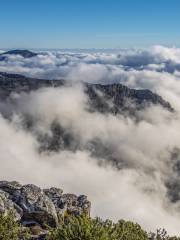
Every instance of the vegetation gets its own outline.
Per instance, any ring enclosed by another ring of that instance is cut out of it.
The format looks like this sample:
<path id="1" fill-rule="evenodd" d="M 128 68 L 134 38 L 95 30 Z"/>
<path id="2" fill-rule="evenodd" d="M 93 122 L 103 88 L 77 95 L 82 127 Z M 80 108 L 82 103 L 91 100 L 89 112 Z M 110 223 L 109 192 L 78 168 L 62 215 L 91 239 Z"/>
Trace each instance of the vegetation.
<path id="1" fill-rule="evenodd" d="M 49 229 L 49 233 L 45 240 L 180 240 L 180 238 L 176 237 L 168 237 L 166 230 L 159 230 L 155 233 L 148 233 L 142 229 L 139 225 L 128 221 L 121 220 L 115 223 L 109 220 L 103 221 L 99 218 L 93 219 L 87 216 L 88 215 L 84 215 L 80 217 L 71 216 L 67 216 L 61 220 L 59 226 L 55 229 Z M 5 216 L 1 214 L 0 217 L 0 240 L 24 240 L 33 239 L 28 232 L 20 224 L 15 221 L 12 213 Z M 35 231 L 34 227 L 31 233 L 37 235 L 35 233 L 40 231 Z"/>
<path id="2" fill-rule="evenodd" d="M 92 219 L 85 215 L 81 217 L 76 217 L 72 216 L 68 217 L 61 223 L 57 229 L 52 229 L 49 234 L 47 238 L 49 240 L 180 240 L 180 238 L 172 237 L 168 236 L 165 230 L 159 230 L 155 233 L 148 233 L 142 229 L 139 225 L 128 221 L 121 220 L 114 224 L 111 220 L 102 221 L 100 218 Z"/>
<path id="3" fill-rule="evenodd" d="M 26 240 L 30 239 L 29 236 L 28 231 L 20 226 L 20 224 L 13 219 L 15 219 L 14 216 L 13 212 L 10 212 L 10 213 L 6 215 L 0 214 L 0 240 Z"/>

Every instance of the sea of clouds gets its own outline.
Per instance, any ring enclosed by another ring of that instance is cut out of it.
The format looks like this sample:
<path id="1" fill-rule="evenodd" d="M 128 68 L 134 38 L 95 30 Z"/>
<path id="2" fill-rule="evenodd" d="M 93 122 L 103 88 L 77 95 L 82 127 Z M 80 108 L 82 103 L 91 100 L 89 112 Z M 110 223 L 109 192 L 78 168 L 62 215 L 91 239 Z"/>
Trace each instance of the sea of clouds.
<path id="1" fill-rule="evenodd" d="M 0 62 L 0 72 L 6 72 L 17 73 L 32 77 L 50 79 L 63 79 L 70 80 L 77 84 L 70 86 L 58 88 L 44 88 L 29 93 L 13 94 L 7 99 L 0 102 L 0 161 L 1 165 L 0 170 L 1 179 L 10 180 L 17 180 L 23 183 L 32 183 L 45 187 L 54 186 L 63 188 L 65 192 L 73 192 L 79 194 L 86 194 L 92 203 L 92 215 L 115 220 L 123 218 L 138 222 L 148 230 L 154 230 L 159 227 L 164 228 L 171 234 L 180 234 L 180 150 L 180 49 L 157 46 L 148 49 L 140 50 L 134 49 L 109 52 L 104 51 L 98 52 L 40 52 L 38 56 L 26 59 L 20 56 L 10 56 L 5 60 Z M 172 113 L 160 106 L 152 106 L 139 112 L 140 122 L 130 116 L 114 115 L 87 111 L 88 99 L 80 82 L 109 84 L 115 82 L 122 83 L 133 88 L 147 88 L 157 93 L 170 103 L 176 111 Z M 40 151 L 41 143 L 39 136 L 52 136 L 52 124 L 55 122 L 60 125 L 68 135 L 72 136 L 73 141 L 70 148 L 63 147 L 55 151 Z M 26 119 L 31 119 L 31 127 L 27 127 Z M 117 165 L 113 165 L 115 159 Z"/>

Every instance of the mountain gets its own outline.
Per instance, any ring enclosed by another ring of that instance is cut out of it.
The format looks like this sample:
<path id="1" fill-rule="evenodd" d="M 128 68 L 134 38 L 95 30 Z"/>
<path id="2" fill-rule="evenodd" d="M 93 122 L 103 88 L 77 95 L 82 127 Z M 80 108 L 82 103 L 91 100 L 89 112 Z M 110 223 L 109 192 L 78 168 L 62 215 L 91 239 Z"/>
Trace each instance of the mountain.
<path id="1" fill-rule="evenodd" d="M 114 114 L 125 112 L 133 114 L 137 111 L 142 109 L 151 105 L 159 105 L 168 110 L 173 112 L 173 109 L 169 102 L 165 101 L 162 97 L 146 89 L 142 90 L 138 90 L 129 88 L 119 83 L 103 85 L 99 84 L 95 84 L 83 83 L 85 91 L 89 99 L 90 106 L 89 111 L 110 112 Z M 19 93 L 24 91 L 27 92 L 38 89 L 44 87 L 60 87 L 66 85 L 68 81 L 60 80 L 52 80 L 32 78 L 27 77 L 17 74 L 12 74 L 8 73 L 0 72 L 0 98 L 2 99 L 8 97 L 11 92 L 15 92 Z M 69 82 L 68 82 L 68 84 L 74 84 Z"/>
<path id="2" fill-rule="evenodd" d="M 122 114 L 125 116 L 132 116 L 137 121 L 139 121 L 138 111 L 139 111 L 152 105 L 158 105 L 171 112 L 175 111 L 174 110 L 169 103 L 160 96 L 148 90 L 141 90 L 131 89 L 121 84 L 110 84 L 106 85 L 83 83 L 85 92 L 88 98 L 88 103 L 85 109 L 90 112 L 99 112 L 105 114 L 110 113 L 115 115 L 118 114 Z M 17 93 L 34 91 L 44 87 L 61 87 L 67 85 L 73 85 L 72 82 L 61 80 L 52 80 L 31 78 L 16 74 L 0 72 L 0 100 L 3 101 L 9 97 L 11 93 Z M 52 135 L 36 135 L 37 140 L 40 144 L 39 150 L 42 152 L 56 152 L 60 150 L 68 150 L 73 151 L 80 150 L 82 146 L 81 145 L 78 138 L 74 134 L 74 133 L 63 128 L 60 123 L 52 122 L 51 129 Z M 83 147 L 88 151 L 92 148 L 94 149 L 93 154 L 97 157 L 102 157 L 108 161 L 110 161 L 118 167 L 118 161 L 111 150 L 104 143 L 98 139 L 93 139 L 84 146 Z M 26 116 L 24 123 L 27 131 L 31 131 L 31 127 L 33 127 L 33 121 Z"/>
<path id="3" fill-rule="evenodd" d="M 115 83 L 117 84 L 100 85 L 102 84 L 87 84 L 87 93 L 89 97 L 94 108 L 95 108 L 102 112 L 111 112 L 115 114 L 120 113 L 126 112 L 131 114 L 135 114 L 136 111 L 141 110 L 144 108 L 148 107 L 151 105 L 159 105 L 166 109 L 170 110 L 168 111 L 173 111 L 173 109 L 170 104 L 166 101 L 160 96 L 147 89 L 139 90 L 129 88 L 119 83 Z"/>
<path id="4" fill-rule="evenodd" d="M 0 60 L 2 61 L 6 59 L 7 55 L 19 55 L 25 58 L 29 58 L 39 55 L 36 53 L 32 52 L 28 50 L 11 50 L 6 52 L 5 52 L 1 54 L 0 55 Z"/>

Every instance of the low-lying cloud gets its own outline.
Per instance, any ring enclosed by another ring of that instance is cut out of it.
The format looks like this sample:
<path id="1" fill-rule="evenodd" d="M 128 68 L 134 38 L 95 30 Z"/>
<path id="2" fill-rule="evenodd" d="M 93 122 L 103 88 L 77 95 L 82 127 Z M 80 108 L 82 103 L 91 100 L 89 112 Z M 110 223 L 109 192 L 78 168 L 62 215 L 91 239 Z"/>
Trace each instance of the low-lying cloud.
<path id="1" fill-rule="evenodd" d="M 70 86 L 58 88 L 45 88 L 28 93 L 14 94 L 0 104 L 0 141 L 1 163 L 0 174 L 2 179 L 11 180 L 17 180 L 23 183 L 34 183 L 43 187 L 52 186 L 62 187 L 66 192 L 71 192 L 87 194 L 92 203 L 92 215 L 116 220 L 120 218 L 130 219 L 139 223 L 148 230 L 154 230 L 159 227 L 164 227 L 171 234 L 180 234 L 180 200 L 179 193 L 180 181 L 179 166 L 180 160 L 179 156 L 180 142 L 180 83 L 178 66 L 180 59 L 180 49 L 157 46 L 147 50 L 129 50 L 118 53 L 51 53 L 44 53 L 29 59 L 24 59 L 19 56 L 11 56 L 5 61 L 0 62 L 0 71 L 10 71 L 35 77 L 69 79 L 79 83 L 74 86 Z M 177 112 L 171 113 L 159 106 L 152 106 L 139 112 L 140 121 L 136 121 L 130 116 L 114 115 L 88 111 L 88 100 L 80 81 L 107 83 L 114 82 L 121 82 L 129 86 L 137 88 L 147 88 L 157 92 L 172 104 Z M 57 149 L 42 148 L 43 139 L 51 139 L 53 134 L 52 124 L 57 124 L 63 129 L 62 138 Z M 67 136 L 71 137 L 70 142 Z"/>
<path id="2" fill-rule="evenodd" d="M 0 61 L 0 71 L 5 72 L 17 73 L 32 77 L 50 79 L 62 79 L 71 80 L 77 82 L 81 81 L 93 83 L 108 83 L 121 82 L 130 87 L 137 88 L 146 88 L 154 91 L 160 94 L 174 105 L 179 106 L 176 95 L 179 95 L 179 87 L 180 67 L 180 48 L 169 48 L 161 46 L 155 46 L 149 49 L 136 49 L 118 50 L 111 53 L 110 51 L 104 52 L 100 51 L 98 52 L 91 51 L 83 53 L 58 51 L 50 52 L 40 52 L 37 56 L 30 58 L 24 58 L 18 55 L 9 55 L 2 61 Z M 173 97 L 171 93 L 173 91 L 175 93 Z"/>

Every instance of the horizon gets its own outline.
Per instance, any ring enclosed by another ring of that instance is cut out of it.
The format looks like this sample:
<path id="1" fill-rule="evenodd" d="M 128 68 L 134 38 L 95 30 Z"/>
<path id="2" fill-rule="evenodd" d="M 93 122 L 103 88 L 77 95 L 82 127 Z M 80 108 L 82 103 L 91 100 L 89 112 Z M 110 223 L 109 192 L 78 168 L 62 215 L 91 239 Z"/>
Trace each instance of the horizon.
<path id="1" fill-rule="evenodd" d="M 98 53 L 99 50 L 99 53 L 118 53 L 118 51 L 126 51 L 133 50 L 131 51 L 140 50 L 147 50 L 152 49 L 155 47 L 161 47 L 169 49 L 179 49 L 180 47 L 180 46 L 172 45 L 167 45 L 156 44 L 145 47 L 128 47 L 110 48 L 95 48 L 91 47 L 87 48 L 37 48 L 20 47 L 4 48 L 0 48 L 0 54 L 7 51 L 20 50 L 34 51 L 41 52 L 39 51 L 50 52 L 56 52 L 61 51 L 69 53 L 75 51 L 73 52 L 77 53 Z"/>

